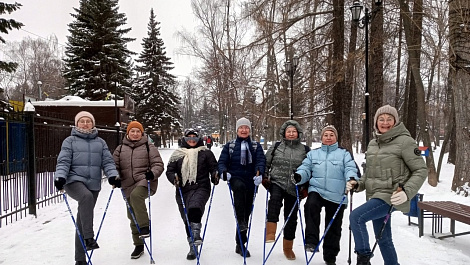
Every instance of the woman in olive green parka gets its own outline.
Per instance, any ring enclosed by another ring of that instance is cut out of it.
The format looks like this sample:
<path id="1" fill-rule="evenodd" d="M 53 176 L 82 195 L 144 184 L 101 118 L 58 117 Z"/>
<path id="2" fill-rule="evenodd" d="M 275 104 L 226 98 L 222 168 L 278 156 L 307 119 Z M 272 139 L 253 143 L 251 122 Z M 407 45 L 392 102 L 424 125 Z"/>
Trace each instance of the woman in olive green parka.
<path id="1" fill-rule="evenodd" d="M 391 225 L 391 217 L 385 222 L 391 206 L 395 209 L 407 213 L 410 208 L 410 201 L 417 193 L 427 177 L 427 168 L 416 143 L 403 123 L 399 122 L 398 113 L 396 109 L 388 104 L 378 109 L 374 118 L 375 139 L 370 142 L 367 149 L 365 173 L 359 182 L 353 181 L 348 182 L 347 189 L 359 192 L 365 190 L 367 202 L 355 209 L 350 216 L 350 226 L 354 236 L 358 265 L 370 265 L 369 261 L 373 254 L 370 248 L 366 222 L 372 221 L 376 237 L 385 223 L 382 236 L 378 242 L 385 265 L 399 265 L 396 251 L 392 240 Z"/>

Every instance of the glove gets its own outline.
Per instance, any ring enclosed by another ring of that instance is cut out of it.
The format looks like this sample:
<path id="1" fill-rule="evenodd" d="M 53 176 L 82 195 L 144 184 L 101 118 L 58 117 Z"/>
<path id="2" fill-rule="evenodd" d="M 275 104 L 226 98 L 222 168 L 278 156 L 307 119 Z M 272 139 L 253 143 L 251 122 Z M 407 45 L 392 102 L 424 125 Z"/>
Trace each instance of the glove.
<path id="1" fill-rule="evenodd" d="M 408 199 L 406 193 L 403 191 L 396 191 L 392 194 L 391 199 L 391 204 L 394 205 L 400 205 L 407 201 Z"/>
<path id="2" fill-rule="evenodd" d="M 358 184 L 356 180 L 351 180 L 347 182 L 346 185 L 346 191 L 347 193 L 352 190 L 353 191 L 355 191 L 357 188 Z"/>
<path id="3" fill-rule="evenodd" d="M 57 177 L 54 181 L 54 184 L 58 191 L 59 189 L 59 191 L 63 190 L 63 188 L 66 182 L 66 179 L 61 177 Z"/>
<path id="4" fill-rule="evenodd" d="M 173 181 L 173 183 L 175 187 L 180 187 L 180 184 L 181 182 L 179 177 L 178 174 L 175 173 L 174 183 Z"/>
<path id="5" fill-rule="evenodd" d="M 297 185 L 301 180 L 302 179 L 301 175 L 295 172 L 291 175 L 291 179 L 293 183 Z"/>
<path id="6" fill-rule="evenodd" d="M 223 176 L 224 181 L 230 181 L 231 177 L 231 174 L 227 172 L 225 172 L 224 171 Z"/>
<path id="7" fill-rule="evenodd" d="M 267 189 L 265 190 L 269 190 L 269 188 L 271 184 L 271 182 L 269 178 L 267 177 L 263 177 L 262 180 L 262 185 Z"/>
<path id="8" fill-rule="evenodd" d="M 217 172 L 213 172 L 211 175 L 211 181 L 214 185 L 218 185 L 219 183 L 219 177 Z"/>
<path id="9" fill-rule="evenodd" d="M 153 172 L 149 170 L 149 172 L 148 170 L 145 174 L 145 179 L 148 180 L 153 180 L 155 176 L 154 176 Z"/>
<path id="10" fill-rule="evenodd" d="M 258 186 L 261 184 L 262 180 L 262 176 L 260 175 L 256 176 L 254 176 L 253 179 L 255 185 Z"/>
<path id="11" fill-rule="evenodd" d="M 108 180 L 109 184 L 113 186 L 113 187 L 120 188 L 121 188 L 121 180 L 115 176 L 111 176 L 113 177 L 109 177 Z"/>

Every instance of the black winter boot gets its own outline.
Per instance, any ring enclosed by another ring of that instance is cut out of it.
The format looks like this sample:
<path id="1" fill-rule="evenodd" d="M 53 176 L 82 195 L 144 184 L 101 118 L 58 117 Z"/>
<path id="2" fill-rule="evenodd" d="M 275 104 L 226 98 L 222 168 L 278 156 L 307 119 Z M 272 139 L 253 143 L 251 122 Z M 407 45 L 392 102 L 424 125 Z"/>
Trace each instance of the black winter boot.
<path id="1" fill-rule="evenodd" d="M 76 261 L 75 265 L 87 265 L 87 262 L 85 261 Z"/>
<path id="2" fill-rule="evenodd" d="M 141 227 L 140 229 L 140 233 L 139 237 L 142 238 L 146 238 L 150 237 L 150 230 L 148 226 L 144 226 L 146 227 Z"/>
<path id="3" fill-rule="evenodd" d="M 191 237 L 189 237 L 187 238 L 189 245 L 189 251 L 186 258 L 188 259 L 186 260 L 192 260 L 196 259 L 197 253 L 197 246 L 195 246 L 192 242 Z"/>
<path id="4" fill-rule="evenodd" d="M 201 236 L 200 236 L 202 224 L 200 223 L 195 223 L 191 222 L 190 224 L 194 239 L 194 244 L 197 246 L 201 245 L 203 242 Z"/>
<path id="5" fill-rule="evenodd" d="M 244 255 L 242 248 L 238 243 L 236 246 L 235 252 L 243 257 Z M 244 257 L 251 257 L 251 256 L 250 252 L 246 249 L 246 256 Z M 244 249 L 245 249 L 244 245 L 243 248 Z"/>
<path id="6" fill-rule="evenodd" d="M 357 265 L 371 265 L 370 260 L 371 256 L 363 255 L 362 255 L 358 253 L 357 256 Z"/>
<path id="7" fill-rule="evenodd" d="M 144 245 L 136 245 L 134 250 L 131 254 L 131 259 L 137 259 L 141 257 L 144 253 Z"/>
<path id="8" fill-rule="evenodd" d="M 87 251 L 97 249 L 99 248 L 99 246 L 95 240 L 96 239 L 90 238 L 86 239 L 85 240 L 85 244 Z"/>

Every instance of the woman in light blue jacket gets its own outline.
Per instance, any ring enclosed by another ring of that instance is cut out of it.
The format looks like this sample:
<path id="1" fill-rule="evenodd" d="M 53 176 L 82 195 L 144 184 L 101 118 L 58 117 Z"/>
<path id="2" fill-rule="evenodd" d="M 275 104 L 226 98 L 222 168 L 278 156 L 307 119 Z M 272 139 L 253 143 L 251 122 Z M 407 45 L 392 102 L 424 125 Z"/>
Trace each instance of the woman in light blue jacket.
<path id="1" fill-rule="evenodd" d="M 346 183 L 350 178 L 358 179 L 358 167 L 348 151 L 338 146 L 337 139 L 337 132 L 334 126 L 328 125 L 323 128 L 321 135 L 322 143 L 321 148 L 314 149 L 308 153 L 302 164 L 294 175 L 294 182 L 300 185 L 308 181 L 310 185 L 308 190 L 309 194 L 306 202 L 304 206 L 306 227 L 305 236 L 305 247 L 307 251 L 313 252 L 320 240 L 320 216 L 322 208 L 325 207 L 325 227 L 330 222 L 339 206 L 340 209 L 327 234 L 325 235 L 323 247 L 323 258 L 327 265 L 335 265 L 337 256 L 340 250 L 341 229 L 344 210 L 347 204 L 346 198 L 340 208 L 340 204 L 345 193 Z"/>
<path id="2" fill-rule="evenodd" d="M 65 190 L 69 196 L 78 202 L 78 209 L 76 221 L 79 230 L 83 238 L 87 250 L 100 248 L 94 238 L 93 224 L 94 208 L 101 188 L 102 170 L 104 171 L 105 175 L 111 178 L 116 178 L 118 175 L 114 161 L 106 143 L 103 139 L 97 136 L 98 132 L 95 126 L 95 121 L 93 115 L 85 111 L 81 111 L 75 117 L 75 125 L 72 129 L 71 135 L 64 140 L 57 161 L 54 184 L 58 190 Z M 80 239 L 76 233 L 75 238 L 75 255 L 76 265 L 82 265 L 87 264 L 85 257 L 85 252 Z"/>

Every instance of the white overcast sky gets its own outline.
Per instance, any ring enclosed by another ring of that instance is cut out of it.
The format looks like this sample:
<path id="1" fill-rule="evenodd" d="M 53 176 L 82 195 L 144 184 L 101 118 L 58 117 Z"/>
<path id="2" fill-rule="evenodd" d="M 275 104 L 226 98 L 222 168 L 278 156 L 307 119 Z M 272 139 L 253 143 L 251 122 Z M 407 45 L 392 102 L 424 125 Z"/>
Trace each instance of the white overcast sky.
<path id="1" fill-rule="evenodd" d="M 175 69 L 171 72 L 179 78 L 189 75 L 192 63 L 189 57 L 178 55 L 174 51 L 181 45 L 175 34 L 178 30 L 186 29 L 188 31 L 193 31 L 196 22 L 192 13 L 190 0 L 119 0 L 119 13 L 126 13 L 127 21 L 127 26 L 133 29 L 125 36 L 137 39 L 128 44 L 128 48 L 133 51 L 139 53 L 141 49 L 142 38 L 147 36 L 147 25 L 149 21 L 150 9 L 153 8 L 156 16 L 156 20 L 161 23 L 160 28 L 161 37 L 164 41 L 167 54 L 173 61 Z M 23 5 L 20 10 L 13 12 L 9 17 L 21 22 L 25 25 L 21 30 L 11 30 L 8 35 L 1 34 L 8 41 L 18 41 L 27 36 L 34 38 L 42 37 L 46 38 L 53 34 L 57 36 L 59 44 L 65 45 L 68 33 L 68 24 L 73 21 L 71 13 L 75 13 L 73 8 L 79 8 L 79 0 L 15 0 Z M 16 1 L 3 1 L 9 3 L 13 3 Z"/>

